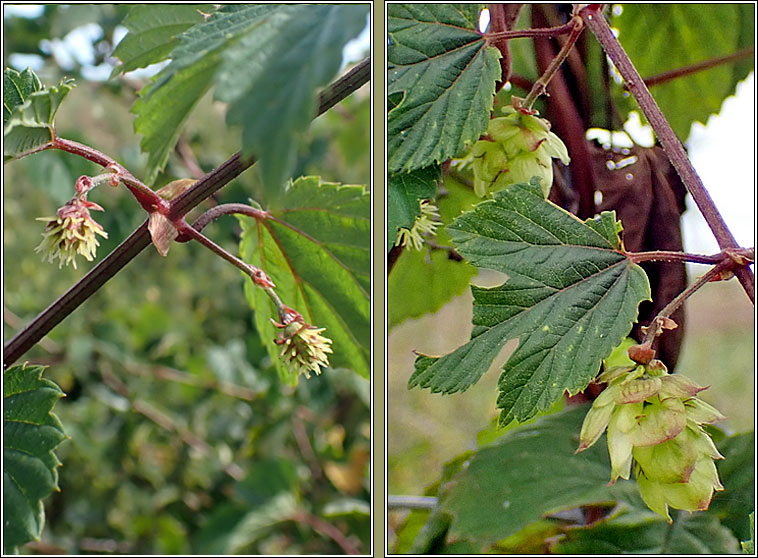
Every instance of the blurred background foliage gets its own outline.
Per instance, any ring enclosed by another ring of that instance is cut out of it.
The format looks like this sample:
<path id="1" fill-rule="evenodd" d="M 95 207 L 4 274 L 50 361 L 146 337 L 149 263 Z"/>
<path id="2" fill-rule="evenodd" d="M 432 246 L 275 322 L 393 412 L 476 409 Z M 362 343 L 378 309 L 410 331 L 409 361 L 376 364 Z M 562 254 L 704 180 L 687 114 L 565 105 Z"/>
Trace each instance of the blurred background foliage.
<path id="1" fill-rule="evenodd" d="M 259 337 L 243 291 L 243 274 L 202 247 L 176 244 L 164 259 L 150 246 L 23 358 L 49 367 L 44 374 L 68 394 L 55 408 L 70 438 L 59 447 L 61 492 L 46 500 L 46 526 L 42 541 L 22 548 L 22 552 L 165 554 L 206 553 L 328 554 L 370 550 L 369 478 L 370 434 L 370 384 L 350 371 L 332 370 L 292 388 L 281 385 Z M 54 84 L 64 77 L 76 77 L 76 84 L 56 118 L 57 133 L 62 137 L 86 143 L 114 157 L 139 178 L 145 166 L 129 109 L 147 76 L 134 73 L 112 82 L 105 81 L 113 64 L 108 55 L 123 32 L 119 25 L 129 5 L 47 5 L 37 18 L 4 14 L 4 66 L 24 70 L 22 54 L 37 55 L 35 70 L 45 84 Z M 34 218 L 51 215 L 73 195 L 74 181 L 82 174 L 97 174 L 97 166 L 66 152 L 42 152 L 3 167 L 3 249 L 4 343 L 95 265 L 81 260 L 78 269 L 49 266 L 35 252 L 44 226 Z M 370 169 L 370 99 L 367 85 L 314 122 L 300 141 L 296 175 L 318 175 L 329 181 L 368 185 Z M 224 106 L 207 96 L 189 118 L 178 148 L 155 186 L 212 170 L 239 149 L 239 131 L 224 126 Z M 145 215 L 125 189 L 99 188 L 89 196 L 107 210 L 94 215 L 109 234 L 97 251 L 100 260 L 145 220 Z M 194 212 L 206 210 L 209 204 L 255 200 L 261 190 L 254 166 Z M 237 219 L 227 218 L 208 227 L 207 234 L 232 253 L 237 253 Z M 78 41 L 89 41 L 92 49 L 75 50 Z"/>

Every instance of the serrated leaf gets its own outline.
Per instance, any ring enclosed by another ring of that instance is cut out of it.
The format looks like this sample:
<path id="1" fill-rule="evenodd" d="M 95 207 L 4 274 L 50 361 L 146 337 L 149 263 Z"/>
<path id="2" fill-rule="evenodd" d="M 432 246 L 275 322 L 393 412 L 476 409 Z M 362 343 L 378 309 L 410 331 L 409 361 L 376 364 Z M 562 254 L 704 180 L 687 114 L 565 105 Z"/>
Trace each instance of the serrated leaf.
<path id="1" fill-rule="evenodd" d="M 35 92 L 40 91 L 43 87 L 41 82 L 34 72 L 29 68 L 20 73 L 12 68 L 7 68 L 4 70 L 3 111 L 3 122 L 7 122 L 16 106 L 21 105 L 29 95 Z"/>
<path id="2" fill-rule="evenodd" d="M 568 529 L 565 533 L 551 548 L 551 553 L 562 554 L 587 555 L 651 554 L 656 555 L 667 554 L 686 555 L 709 554 L 734 554 L 737 550 L 737 541 L 732 533 L 720 523 L 716 516 L 702 513 L 682 515 L 675 523 L 670 525 L 664 521 L 652 517 L 647 513 L 627 513 L 607 521 L 602 521 L 585 528 Z"/>
<path id="3" fill-rule="evenodd" d="M 755 478 L 755 439 L 754 432 L 750 431 L 729 437 L 718 443 L 717 447 L 719 451 L 726 459 L 716 461 L 718 473 L 725 490 L 714 493 L 710 506 L 709 511 L 719 516 L 723 524 L 730 528 L 739 540 L 744 540 L 750 537 L 750 528 L 748 516 L 754 510 Z"/>
<path id="4" fill-rule="evenodd" d="M 57 111 L 64 98 L 73 87 L 71 79 L 63 80 L 56 86 L 40 89 L 41 84 L 36 76 L 32 74 L 14 76 L 11 69 L 6 69 L 4 76 L 4 93 L 9 90 L 10 96 L 4 103 L 4 160 L 10 160 L 21 154 L 52 141 L 54 137 L 54 119 Z M 6 113 L 12 106 L 12 110 L 6 120 Z M 23 102 L 17 102 L 23 96 Z"/>
<path id="5" fill-rule="evenodd" d="M 441 177 L 441 170 L 439 166 L 433 166 L 406 173 L 390 174 L 387 183 L 387 250 L 389 251 L 396 241 L 398 229 L 402 227 L 408 229 L 412 228 L 415 219 L 421 215 L 420 206 L 420 200 L 432 198 L 436 195 L 438 183 Z"/>
<path id="6" fill-rule="evenodd" d="M 209 19 L 188 29 L 178 37 L 178 46 L 171 51 L 172 62 L 152 79 L 150 84 L 140 91 L 140 98 L 133 104 L 131 112 L 137 115 L 134 125 L 135 132 L 142 134 L 141 150 L 149 154 L 145 180 L 150 185 L 167 162 L 169 154 L 176 144 L 183 125 L 194 106 L 210 88 L 215 74 L 221 63 L 221 53 L 226 45 L 265 21 L 267 15 L 277 9 L 276 5 L 239 5 L 225 6 L 213 13 Z"/>
<path id="7" fill-rule="evenodd" d="M 459 154 L 468 142 L 474 142 L 485 131 L 492 107 L 496 80 L 500 77 L 499 50 L 485 46 L 485 40 L 477 28 L 481 6 L 476 4 L 389 4 L 388 9 L 388 95 L 396 99 L 397 93 L 404 93 L 403 100 L 388 113 L 388 171 L 393 173 L 421 168 L 441 162 Z"/>
<path id="8" fill-rule="evenodd" d="M 573 394 L 585 388 L 598 371 L 601 362 L 628 333 L 637 315 L 638 303 L 650 298 L 650 286 L 644 271 L 621 251 L 612 214 L 602 215 L 599 222 L 584 222 L 543 198 L 538 179 L 528 184 L 518 184 L 496 193 L 494 199 L 480 204 L 471 212 L 462 214 L 448 230 L 458 251 L 470 264 L 506 273 L 509 278 L 503 285 L 492 288 L 472 287 L 474 306 L 472 339 L 454 352 L 439 358 L 419 356 L 408 387 L 421 386 L 436 392 L 451 393 L 464 390 L 479 380 L 509 339 L 519 339 L 519 346 L 506 362 L 499 383 L 498 406 L 501 410 L 501 426 L 514 420 L 523 421 L 546 409 L 566 391 Z"/>
<path id="9" fill-rule="evenodd" d="M 725 4 L 624 4 L 622 14 L 613 18 L 612 25 L 619 30 L 619 40 L 644 79 L 665 72 L 734 53 L 743 48 L 754 46 L 754 4 Z M 710 115 L 719 112 L 726 97 L 733 93 L 737 84 L 754 68 L 751 57 L 738 63 L 724 64 L 651 87 L 651 92 L 669 122 L 682 141 L 688 138 L 692 122 L 699 121 L 705 123 Z M 660 57 L 654 53 L 666 53 Z"/>
<path id="10" fill-rule="evenodd" d="M 65 395 L 57 385 L 41 377 L 44 366 L 16 365 L 5 372 L 3 378 L 4 403 L 3 444 L 3 497 L 4 513 L 3 542 L 4 552 L 14 552 L 17 547 L 32 540 L 39 540 L 44 524 L 44 513 L 42 500 L 58 488 L 58 467 L 60 463 L 53 451 L 66 437 L 59 419 L 51 412 L 56 401 Z"/>
<path id="11" fill-rule="evenodd" d="M 296 153 L 295 135 L 306 129 L 316 112 L 317 89 L 326 85 L 337 73 L 341 65 L 343 46 L 359 34 L 364 27 L 369 10 L 368 5 L 293 5 L 281 7 L 264 26 L 242 37 L 239 42 L 229 47 L 224 54 L 224 61 L 218 76 L 217 98 L 230 103 L 227 119 L 228 124 L 242 126 L 242 150 L 245 155 L 256 155 L 264 184 L 269 197 L 279 196 L 285 181 L 292 171 Z"/>
<path id="12" fill-rule="evenodd" d="M 406 249 L 399 258 L 388 278 L 387 290 L 388 296 L 388 325 L 390 329 L 410 318 L 417 318 L 429 313 L 435 312 L 454 297 L 462 294 L 477 272 L 476 268 L 466 263 L 450 259 L 445 250 L 433 250 L 429 253 Z"/>
<path id="13" fill-rule="evenodd" d="M 166 59 L 179 42 L 176 36 L 190 27 L 203 21 L 203 13 L 213 11 L 213 4 L 184 5 L 180 4 L 145 4 L 133 7 L 122 23 L 129 31 L 118 44 L 112 55 L 122 61 L 113 71 L 110 77 L 148 66 Z"/>
<path id="14" fill-rule="evenodd" d="M 294 162 L 295 134 L 305 129 L 315 113 L 318 88 L 325 85 L 336 75 L 342 61 L 342 47 L 365 27 L 368 6 L 362 5 L 256 5 L 236 4 L 221 7 L 206 21 L 190 28 L 178 37 L 179 44 L 171 53 L 172 62 L 158 74 L 132 109 L 138 116 L 134 129 L 143 135 L 142 150 L 150 153 L 148 172 L 150 182 L 165 164 L 169 153 L 176 143 L 181 126 L 198 99 L 215 83 L 215 98 L 229 103 L 227 123 L 242 126 L 242 150 L 245 156 L 253 154 L 259 159 L 267 192 L 280 194 Z"/>
<path id="15" fill-rule="evenodd" d="M 243 229 L 240 253 L 243 260 L 263 269 L 276 285 L 276 292 L 285 304 L 300 312 L 309 324 L 327 328 L 323 335 L 331 339 L 333 352 L 329 357 L 330 366 L 350 368 L 365 378 L 369 378 L 370 336 L 370 197 L 363 186 L 344 186 L 320 182 L 319 177 L 304 177 L 294 182 L 283 198 L 281 208 L 272 212 L 272 218 L 259 221 L 246 217 L 240 217 Z M 275 308 L 263 291 L 246 281 L 245 290 L 248 300 L 255 311 L 256 325 L 283 380 L 289 383 L 297 382 L 297 374 L 288 370 L 279 358 L 280 348 L 273 342 L 276 332 L 269 318 L 278 319 Z"/>
<path id="16" fill-rule="evenodd" d="M 621 481 L 608 487 L 609 458 L 606 448 L 596 446 L 579 454 L 575 454 L 581 423 L 589 407 L 585 405 L 570 408 L 565 411 L 538 419 L 534 424 L 520 425 L 499 438 L 493 445 L 484 447 L 473 453 L 465 468 L 448 482 L 447 490 L 440 502 L 441 508 L 452 516 L 449 539 L 467 539 L 490 543 L 506 538 L 548 513 L 589 504 L 615 501 L 631 491 L 638 490 L 633 482 Z"/>

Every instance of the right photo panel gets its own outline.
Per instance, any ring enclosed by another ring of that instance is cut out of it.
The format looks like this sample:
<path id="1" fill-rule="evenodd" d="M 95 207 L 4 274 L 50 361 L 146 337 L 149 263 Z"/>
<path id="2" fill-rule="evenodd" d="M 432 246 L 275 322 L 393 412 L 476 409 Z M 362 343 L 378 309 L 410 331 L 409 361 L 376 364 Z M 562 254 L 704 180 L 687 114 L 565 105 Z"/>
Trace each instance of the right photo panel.
<path id="1" fill-rule="evenodd" d="M 386 473 L 386 554 L 754 554 L 755 464 L 755 311 L 754 307 L 755 175 L 755 4 L 429 4 L 387 3 L 387 115 L 386 288 L 387 298 Z"/>

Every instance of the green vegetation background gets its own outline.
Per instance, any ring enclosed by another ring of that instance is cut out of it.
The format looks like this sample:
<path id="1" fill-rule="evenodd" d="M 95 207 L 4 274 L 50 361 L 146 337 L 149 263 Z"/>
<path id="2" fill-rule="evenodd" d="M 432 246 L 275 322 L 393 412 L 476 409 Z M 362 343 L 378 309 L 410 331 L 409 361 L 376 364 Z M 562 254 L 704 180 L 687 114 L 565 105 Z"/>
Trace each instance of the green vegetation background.
<path id="1" fill-rule="evenodd" d="M 254 326 L 253 315 L 244 297 L 242 273 L 200 246 L 175 244 L 165 259 L 149 247 L 23 358 L 49 367 L 44 376 L 58 383 L 68 395 L 54 408 L 71 438 L 59 447 L 61 492 L 46 501 L 47 523 L 41 543 L 21 551 L 80 553 L 209 553 L 328 554 L 345 552 L 324 529 L 323 521 L 337 527 L 361 552 L 369 552 L 370 532 L 368 467 L 370 440 L 369 383 L 350 372 L 334 371 L 291 388 L 281 385 Z M 72 196 L 76 177 L 99 172 L 96 166 L 68 153 L 45 152 L 5 165 L 3 175 L 3 241 L 4 343 L 96 264 L 80 260 L 78 270 L 43 263 L 35 252 L 44 224 L 34 218 L 51 215 Z M 86 143 L 114 157 L 139 177 L 145 165 L 129 109 L 143 81 L 87 82 L 79 65 L 65 72 L 40 47 L 40 40 L 61 38 L 81 24 L 96 23 L 102 27 L 105 51 L 129 7 L 125 5 L 47 6 L 41 18 L 5 18 L 5 56 L 16 52 L 42 55 L 46 65 L 38 73 L 44 84 L 56 84 L 63 76 L 77 79 L 57 118 L 58 135 Z M 369 89 L 365 87 L 315 122 L 300 143 L 296 175 L 316 174 L 329 181 L 368 185 L 370 176 Z M 239 131 L 224 126 L 225 106 L 206 97 L 192 114 L 182 137 L 206 173 L 239 149 Z M 102 187 L 89 196 L 107 210 L 93 215 L 110 234 L 97 251 L 99 261 L 145 220 L 146 216 L 126 190 Z M 214 202 L 246 202 L 263 191 L 253 168 L 218 193 Z M 229 217 L 208 227 L 208 234 L 232 253 L 237 253 L 238 221 Z M 155 187 L 192 174 L 174 153 Z"/>

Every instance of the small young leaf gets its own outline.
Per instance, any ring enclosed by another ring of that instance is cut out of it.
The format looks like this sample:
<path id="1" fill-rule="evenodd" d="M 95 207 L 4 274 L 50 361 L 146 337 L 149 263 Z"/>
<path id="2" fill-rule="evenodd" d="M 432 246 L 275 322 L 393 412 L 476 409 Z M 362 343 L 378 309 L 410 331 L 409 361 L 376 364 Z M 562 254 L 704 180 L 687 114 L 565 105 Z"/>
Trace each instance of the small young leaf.
<path id="1" fill-rule="evenodd" d="M 509 278 L 502 286 L 491 288 L 472 287 L 474 306 L 472 339 L 454 352 L 439 358 L 419 357 L 408 385 L 430 388 L 434 392 L 450 393 L 464 390 L 479 380 L 509 339 L 519 339 L 519 346 L 506 362 L 499 384 L 498 406 L 501 410 L 501 424 L 505 425 L 514 420 L 523 421 L 546 409 L 566 391 L 573 394 L 585 388 L 598 371 L 601 362 L 626 335 L 637 315 L 638 303 L 650 297 L 650 287 L 645 272 L 622 252 L 613 214 L 601 215 L 599 222 L 590 220 L 586 223 L 544 199 L 538 181 L 533 179 L 529 184 L 518 184 L 496 193 L 494 199 L 480 204 L 472 211 L 462 215 L 448 229 L 458 251 L 470 264 L 506 273 Z"/>
<path id="2" fill-rule="evenodd" d="M 4 72 L 3 113 L 3 123 L 7 122 L 16 106 L 21 105 L 29 95 L 35 92 L 40 91 L 43 87 L 41 82 L 34 72 L 29 68 L 20 73 L 12 68 L 6 68 Z"/>
<path id="3" fill-rule="evenodd" d="M 466 143 L 476 141 L 485 130 L 492 107 L 496 80 L 500 78 L 499 51 L 491 47 L 485 48 L 485 39 L 477 29 L 481 6 L 477 4 L 389 4 L 388 9 L 388 94 L 395 104 L 400 93 L 404 95 L 388 114 L 388 170 L 392 173 L 430 166 L 457 155 L 464 149 Z"/>
<path id="4" fill-rule="evenodd" d="M 58 467 L 60 463 L 53 451 L 66 437 L 59 419 L 51 411 L 56 401 L 65 394 L 53 382 L 41 378 L 43 366 L 16 365 L 4 372 L 3 383 L 4 398 L 3 453 L 4 480 L 3 485 L 4 524 L 3 529 L 3 552 L 15 552 L 17 547 L 32 540 L 39 540 L 44 524 L 44 509 L 41 501 L 58 488 Z"/>
<path id="5" fill-rule="evenodd" d="M 327 330 L 322 334 L 331 339 L 333 352 L 329 357 L 330 366 L 350 368 L 365 378 L 369 378 L 370 337 L 370 197 L 363 187 L 321 183 L 318 177 L 304 177 L 294 182 L 285 194 L 280 209 L 271 212 L 272 218 L 260 221 L 247 217 L 239 217 L 243 230 L 240 253 L 242 259 L 264 270 L 275 284 L 277 293 L 284 303 L 301 313 L 307 323 Z M 275 308 L 263 291 L 246 280 L 245 293 L 255 312 L 256 325 L 283 380 L 288 383 L 296 383 L 297 375 L 286 368 L 279 358 L 280 347 L 273 342 L 276 332 L 269 318 L 278 319 Z"/>
<path id="6" fill-rule="evenodd" d="M 6 69 L 4 75 L 4 95 L 9 95 L 4 100 L 4 160 L 10 160 L 19 155 L 54 140 L 54 121 L 55 115 L 64 98 L 73 87 L 71 79 L 62 80 L 58 86 L 43 89 L 38 78 L 29 69 L 20 74 L 11 69 Z"/>
<path id="7" fill-rule="evenodd" d="M 398 229 L 402 227 L 409 229 L 413 226 L 416 217 L 421 215 L 419 201 L 424 199 L 433 198 L 437 191 L 437 184 L 441 177 L 440 166 L 432 166 L 409 173 L 389 174 L 387 185 L 387 250 L 389 251 L 396 241 Z"/>
<path id="8" fill-rule="evenodd" d="M 166 59 L 179 42 L 176 36 L 190 27 L 205 20 L 202 14 L 213 10 L 213 4 L 195 4 L 191 5 L 173 4 L 144 4 L 133 7 L 122 23 L 130 32 L 118 43 L 112 55 L 122 61 L 113 71 L 110 77 L 148 66 Z"/>

